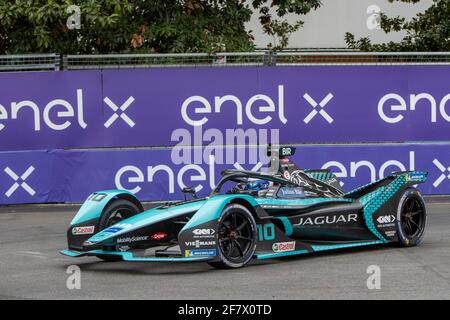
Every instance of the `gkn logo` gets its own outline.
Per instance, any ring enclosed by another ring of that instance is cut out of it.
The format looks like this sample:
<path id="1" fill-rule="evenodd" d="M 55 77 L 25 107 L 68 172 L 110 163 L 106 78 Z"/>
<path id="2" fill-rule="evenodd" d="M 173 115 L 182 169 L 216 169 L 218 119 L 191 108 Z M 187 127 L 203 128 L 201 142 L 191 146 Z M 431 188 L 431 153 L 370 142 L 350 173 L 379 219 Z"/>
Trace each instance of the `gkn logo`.
<path id="1" fill-rule="evenodd" d="M 192 231 L 194 235 L 213 235 L 215 234 L 215 230 L 213 229 L 195 229 Z"/>
<path id="2" fill-rule="evenodd" d="M 37 193 L 35 191 L 26 181 L 29 177 L 35 170 L 34 166 L 29 166 L 27 170 L 20 175 L 13 171 L 11 168 L 7 167 L 3 171 L 14 181 L 13 183 L 8 190 L 4 193 L 6 197 L 10 197 L 20 188 L 21 188 L 26 191 L 29 195 L 33 196 Z"/>
<path id="3" fill-rule="evenodd" d="M 395 220 L 395 216 L 393 215 L 387 215 L 385 216 L 380 216 L 377 218 L 377 222 L 381 224 L 393 223 Z"/>

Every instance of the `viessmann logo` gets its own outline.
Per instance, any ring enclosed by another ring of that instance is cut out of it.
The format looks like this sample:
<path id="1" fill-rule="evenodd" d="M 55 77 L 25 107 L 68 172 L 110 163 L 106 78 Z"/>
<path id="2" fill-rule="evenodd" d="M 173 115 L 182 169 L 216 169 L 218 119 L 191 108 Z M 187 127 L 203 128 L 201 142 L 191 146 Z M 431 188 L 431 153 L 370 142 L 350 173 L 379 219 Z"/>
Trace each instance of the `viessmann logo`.
<path id="1" fill-rule="evenodd" d="M 198 248 L 202 247 L 215 246 L 216 244 L 216 242 L 214 241 L 208 241 L 197 240 L 193 241 L 186 241 L 185 244 L 188 247 L 193 247 Z"/>

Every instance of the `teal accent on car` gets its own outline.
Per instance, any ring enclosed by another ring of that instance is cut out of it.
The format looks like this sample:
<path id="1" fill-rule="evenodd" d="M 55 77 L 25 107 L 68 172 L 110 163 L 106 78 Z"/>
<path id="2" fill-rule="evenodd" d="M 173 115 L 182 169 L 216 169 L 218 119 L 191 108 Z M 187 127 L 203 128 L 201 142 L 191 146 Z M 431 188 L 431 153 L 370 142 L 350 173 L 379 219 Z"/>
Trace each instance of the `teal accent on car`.
<path id="1" fill-rule="evenodd" d="M 388 242 L 378 231 L 375 226 L 373 219 L 373 214 L 387 201 L 396 193 L 408 182 L 407 179 L 408 172 L 397 176 L 391 183 L 386 186 L 381 187 L 370 193 L 360 198 L 359 200 L 364 207 L 363 212 L 364 219 L 370 231 L 380 240 L 384 242 Z"/>
<path id="2" fill-rule="evenodd" d="M 309 253 L 308 252 L 307 250 L 294 250 L 296 251 L 292 251 L 273 253 L 268 253 L 256 254 L 255 256 L 256 258 L 261 260 L 264 259 L 269 259 L 281 257 L 297 255 Z"/>
<path id="3" fill-rule="evenodd" d="M 315 252 L 322 251 L 338 249 L 354 247 L 363 246 L 373 245 L 380 244 L 384 243 L 384 241 L 378 240 L 374 241 L 372 241 L 353 243 L 342 244 L 328 245 L 313 245 L 311 246 L 312 248 Z"/>
<path id="4" fill-rule="evenodd" d="M 310 177 L 317 180 L 322 181 L 326 181 L 332 177 L 332 173 L 331 172 L 327 172 L 317 171 L 311 170 L 313 171 L 305 171 L 306 174 Z"/>
<path id="5" fill-rule="evenodd" d="M 80 252 L 69 250 L 63 250 L 59 252 L 61 253 L 60 254 L 72 257 L 80 257 L 84 255 L 82 252 Z"/>
<path id="6" fill-rule="evenodd" d="M 85 252 L 80 252 L 69 250 L 61 250 L 60 253 L 67 256 L 74 257 L 90 256 L 105 255 L 120 256 L 124 261 L 147 262 L 202 262 L 213 259 L 214 257 L 205 256 L 203 257 L 138 257 L 134 256 L 132 252 L 105 251 L 101 250 L 93 250 Z"/>
<path id="7" fill-rule="evenodd" d="M 113 198 L 121 194 L 126 194 L 135 197 L 131 192 L 123 190 L 106 190 L 100 191 L 94 193 L 89 196 L 80 208 L 76 215 L 71 222 L 71 225 L 82 223 L 91 220 L 96 219 L 100 217 L 104 208 L 109 202 Z"/>
<path id="8" fill-rule="evenodd" d="M 396 174 L 397 173 L 392 174 L 395 176 L 405 176 L 406 183 L 407 182 L 411 182 L 413 181 L 419 183 L 425 182 L 427 180 L 428 172 L 422 171 L 411 171 L 407 172 L 404 172 Z M 378 183 L 387 178 L 383 178 L 359 187 L 350 191 L 345 194 L 346 197 L 351 196 L 356 193 L 370 186 Z"/>
<path id="9" fill-rule="evenodd" d="M 206 200 L 199 200 L 176 205 L 169 206 L 166 208 L 161 207 L 153 208 L 121 221 L 117 224 L 113 225 L 107 229 L 103 230 L 91 237 L 91 238 L 87 240 L 93 243 L 103 242 L 109 239 L 120 236 L 120 235 L 140 228 L 146 226 L 157 223 L 164 220 L 191 212 L 195 212 L 201 208 L 206 202 Z"/>
<path id="10" fill-rule="evenodd" d="M 284 206 L 282 205 L 291 206 L 307 206 L 316 204 L 320 203 L 333 202 L 344 202 L 346 203 L 353 202 L 353 199 L 341 198 L 318 198 L 296 199 L 284 199 L 262 198 L 257 198 L 256 201 L 259 205 L 264 206 Z"/>
<path id="11" fill-rule="evenodd" d="M 257 201 L 252 196 L 244 194 L 234 194 L 232 195 L 216 195 L 208 199 L 204 206 L 202 206 L 183 228 L 182 231 L 192 228 L 207 222 L 212 221 L 218 220 L 222 212 L 226 205 L 238 199 L 247 201 L 252 207 L 258 205 Z"/>
<path id="12" fill-rule="evenodd" d="M 379 244 L 383 244 L 384 242 L 380 240 L 371 241 L 352 243 L 341 244 L 329 245 L 310 245 L 314 252 L 340 249 L 354 247 L 374 245 Z M 268 259 L 281 257 L 288 256 L 305 254 L 310 252 L 307 250 L 294 250 L 296 251 L 291 251 L 275 253 L 264 253 L 255 255 L 257 259 Z"/>
<path id="13" fill-rule="evenodd" d="M 280 217 L 276 217 L 274 218 L 280 220 L 283 224 L 285 231 L 286 236 L 291 236 L 293 233 L 293 227 L 291 223 L 287 217 L 281 216 Z"/>

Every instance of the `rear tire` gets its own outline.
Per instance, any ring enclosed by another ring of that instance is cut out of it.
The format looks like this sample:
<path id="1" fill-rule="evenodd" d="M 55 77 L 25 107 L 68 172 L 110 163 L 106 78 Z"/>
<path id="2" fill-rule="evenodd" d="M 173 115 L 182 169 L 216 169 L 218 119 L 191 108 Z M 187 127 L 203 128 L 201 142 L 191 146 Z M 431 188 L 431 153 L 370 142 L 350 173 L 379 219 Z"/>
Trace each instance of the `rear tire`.
<path id="1" fill-rule="evenodd" d="M 141 210 L 132 202 L 127 200 L 121 199 L 117 199 L 110 203 L 104 210 L 101 217 L 99 224 L 99 229 L 100 231 L 108 228 L 113 225 L 118 223 L 123 220 L 140 213 Z M 102 260 L 111 262 L 116 261 L 122 261 L 121 257 L 110 255 L 104 255 L 102 256 L 98 256 L 96 257 Z M 114 251 L 118 248 L 114 247 L 106 248 Z"/>
<path id="2" fill-rule="evenodd" d="M 255 219 L 248 209 L 241 205 L 237 204 L 230 204 L 225 207 L 218 222 L 217 256 L 221 260 L 207 263 L 216 268 L 222 269 L 239 268 L 245 266 L 252 258 L 256 248 L 256 239 L 257 235 Z"/>
<path id="3" fill-rule="evenodd" d="M 399 202 L 397 213 L 396 226 L 399 242 L 400 245 L 406 247 L 416 246 L 422 242 L 424 236 L 427 218 L 425 203 L 421 194 L 417 189 L 411 188 L 407 189 Z"/>

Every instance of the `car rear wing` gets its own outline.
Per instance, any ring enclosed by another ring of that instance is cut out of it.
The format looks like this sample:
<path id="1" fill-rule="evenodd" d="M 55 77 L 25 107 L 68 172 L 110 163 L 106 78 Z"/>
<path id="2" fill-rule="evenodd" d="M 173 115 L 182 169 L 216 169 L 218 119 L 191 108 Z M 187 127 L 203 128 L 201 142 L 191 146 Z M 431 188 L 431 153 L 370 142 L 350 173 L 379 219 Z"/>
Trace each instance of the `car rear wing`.
<path id="1" fill-rule="evenodd" d="M 344 195 L 344 197 L 349 198 L 358 198 L 367 194 L 381 187 L 390 185 L 395 182 L 397 188 L 404 188 L 426 182 L 428 176 L 428 172 L 424 171 L 400 171 L 398 172 L 393 172 L 388 176 L 384 178 L 368 184 L 364 185 L 349 192 Z"/>

